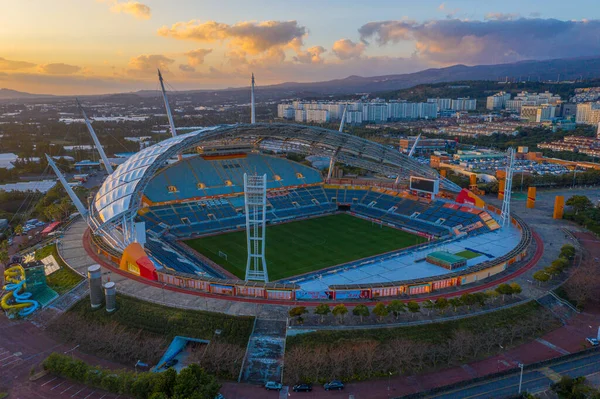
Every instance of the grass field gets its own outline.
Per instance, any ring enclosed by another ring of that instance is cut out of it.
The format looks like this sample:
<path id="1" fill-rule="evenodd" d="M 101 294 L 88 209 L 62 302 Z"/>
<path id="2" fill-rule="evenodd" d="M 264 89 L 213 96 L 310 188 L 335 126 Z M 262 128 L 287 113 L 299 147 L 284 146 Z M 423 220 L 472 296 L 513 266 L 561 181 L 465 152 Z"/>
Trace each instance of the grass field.
<path id="1" fill-rule="evenodd" d="M 57 249 L 55 244 L 51 244 L 36 251 L 34 256 L 38 261 L 52 254 L 57 263 L 60 267 L 58 270 L 47 276 L 47 285 L 59 294 L 62 294 L 70 290 L 80 282 L 84 278 L 74 271 L 65 264 L 64 263 L 58 254 Z"/>
<path id="2" fill-rule="evenodd" d="M 399 230 L 377 224 L 345 214 L 339 214 L 283 224 L 268 226 L 266 234 L 266 256 L 269 279 L 273 281 L 305 273 L 410 246 L 423 242 L 424 238 Z M 246 231 L 235 232 L 189 240 L 185 243 L 240 278 L 244 279 L 247 258 Z M 219 256 L 219 250 L 227 255 L 227 260 Z"/>
<path id="3" fill-rule="evenodd" d="M 469 250 L 465 250 L 455 254 L 455 255 L 468 259 L 473 259 L 483 255 L 479 254 L 481 253 L 477 253 Z"/>

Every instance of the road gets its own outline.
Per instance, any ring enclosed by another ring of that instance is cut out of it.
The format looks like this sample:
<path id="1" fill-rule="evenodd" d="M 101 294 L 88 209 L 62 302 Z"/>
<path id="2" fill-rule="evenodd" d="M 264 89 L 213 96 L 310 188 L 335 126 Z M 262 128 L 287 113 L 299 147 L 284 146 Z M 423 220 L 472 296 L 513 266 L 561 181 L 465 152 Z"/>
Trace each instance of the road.
<path id="1" fill-rule="evenodd" d="M 522 390 L 530 392 L 538 392 L 546 389 L 562 375 L 567 375 L 573 377 L 586 376 L 600 371 L 600 351 L 573 359 L 558 362 L 543 368 L 524 372 L 523 379 Z M 475 399 L 498 398 L 507 397 L 518 394 L 519 378 L 519 373 L 518 373 L 499 379 L 495 379 L 488 382 L 482 382 L 460 389 L 429 396 L 430 398 L 449 399 Z"/>

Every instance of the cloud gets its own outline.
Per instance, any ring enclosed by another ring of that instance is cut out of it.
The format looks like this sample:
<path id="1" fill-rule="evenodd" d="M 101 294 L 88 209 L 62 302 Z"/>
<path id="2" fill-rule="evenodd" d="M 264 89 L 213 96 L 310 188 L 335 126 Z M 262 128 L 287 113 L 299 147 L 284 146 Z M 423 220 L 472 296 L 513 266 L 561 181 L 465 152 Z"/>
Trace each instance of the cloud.
<path id="1" fill-rule="evenodd" d="M 139 73 L 146 74 L 152 74 L 156 73 L 159 67 L 163 73 L 169 71 L 169 66 L 175 62 L 174 60 L 167 57 L 163 55 L 157 54 L 151 55 L 141 55 L 130 59 L 128 73 L 134 75 Z"/>
<path id="2" fill-rule="evenodd" d="M 231 47 L 252 54 L 257 54 L 265 52 L 273 48 L 288 46 L 293 43 L 298 43 L 307 32 L 305 27 L 301 26 L 295 21 L 274 21 L 252 22 L 241 22 L 231 25 L 214 21 L 202 22 L 194 19 L 187 22 L 177 22 L 170 27 L 164 26 L 157 31 L 159 36 L 175 38 L 181 40 L 191 40 L 201 42 L 229 41 Z"/>
<path id="3" fill-rule="evenodd" d="M 195 72 L 195 68 L 192 66 L 184 64 L 180 64 L 179 67 L 180 70 L 184 72 Z"/>
<path id="4" fill-rule="evenodd" d="M 408 20 L 370 22 L 359 28 L 360 37 L 366 44 L 368 40 L 373 40 L 380 45 L 403 42 L 415 42 L 415 55 L 424 61 L 440 65 L 446 65 L 458 63 L 473 64 L 486 64 L 517 61 L 527 59 L 565 58 L 594 55 L 600 53 L 600 20 L 572 21 L 562 21 L 554 19 L 508 19 L 504 18 L 484 21 L 460 20 L 456 19 L 427 21 L 422 23 Z"/>
<path id="5" fill-rule="evenodd" d="M 340 39 L 333 44 L 332 51 L 339 59 L 344 60 L 352 59 L 361 57 L 364 52 L 366 48 L 365 43 L 360 42 L 356 43 L 348 39 Z"/>
<path id="6" fill-rule="evenodd" d="M 135 1 L 120 2 L 117 0 L 99 0 L 97 1 L 110 4 L 110 11 L 114 13 L 121 13 L 131 15 L 138 19 L 146 19 L 146 20 L 151 18 L 151 11 L 150 7 L 142 3 Z"/>
<path id="7" fill-rule="evenodd" d="M 521 14 L 515 13 L 504 13 L 497 12 L 493 13 L 487 13 L 484 18 L 487 20 L 508 21 L 514 20 L 519 18 Z"/>
<path id="8" fill-rule="evenodd" d="M 0 57 L 0 70 L 13 71 L 17 70 L 28 69 L 36 66 L 37 65 L 29 62 L 21 61 L 8 60 L 4 58 Z"/>
<path id="9" fill-rule="evenodd" d="M 82 67 L 67 64 L 63 63 L 52 63 L 48 64 L 38 65 L 38 70 L 43 73 L 53 75 L 69 75 L 74 74 L 81 71 Z"/>
<path id="10" fill-rule="evenodd" d="M 304 51 L 299 50 L 293 60 L 300 63 L 309 64 L 314 64 L 323 63 L 324 59 L 320 56 L 327 51 L 323 46 L 314 46 Z"/>
<path id="11" fill-rule="evenodd" d="M 205 56 L 209 54 L 214 50 L 211 49 L 195 49 L 197 50 L 192 50 L 184 53 L 184 54 L 188 59 L 188 64 L 191 66 L 195 66 L 200 65 L 204 63 Z"/>

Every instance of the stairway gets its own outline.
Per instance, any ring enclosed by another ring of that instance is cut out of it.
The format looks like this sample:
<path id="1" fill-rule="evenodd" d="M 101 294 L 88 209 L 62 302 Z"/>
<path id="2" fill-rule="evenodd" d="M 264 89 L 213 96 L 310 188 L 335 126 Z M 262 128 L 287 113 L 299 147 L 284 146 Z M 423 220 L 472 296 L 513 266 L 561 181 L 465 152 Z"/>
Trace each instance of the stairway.
<path id="1" fill-rule="evenodd" d="M 268 381 L 275 381 L 280 382 L 282 377 L 283 363 L 285 349 L 286 325 L 286 321 L 276 320 L 257 319 L 252 334 L 251 334 L 245 359 L 240 376 L 239 381 L 254 384 L 263 384 Z"/>

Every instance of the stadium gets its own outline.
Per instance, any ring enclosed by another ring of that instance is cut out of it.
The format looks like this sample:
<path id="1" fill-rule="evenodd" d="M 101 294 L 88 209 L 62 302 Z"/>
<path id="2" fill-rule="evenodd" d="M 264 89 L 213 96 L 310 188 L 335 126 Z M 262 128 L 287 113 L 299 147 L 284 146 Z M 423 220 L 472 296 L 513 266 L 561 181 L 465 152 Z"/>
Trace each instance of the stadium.
<path id="1" fill-rule="evenodd" d="M 176 136 L 141 150 L 110 174 L 92 200 L 89 209 L 90 238 L 96 253 L 115 264 L 123 273 L 191 291 L 246 298 L 289 301 L 389 298 L 420 295 L 477 282 L 505 272 L 514 263 L 516 268 L 525 257 L 532 240 L 531 232 L 523 221 L 512 215 L 501 228 L 501 210 L 485 202 L 471 191 L 459 187 L 430 168 L 392 148 L 334 130 L 310 126 L 278 123 L 252 123 L 209 127 Z M 369 171 L 375 177 L 360 179 L 334 178 L 311 166 L 291 160 L 314 156 Z M 250 207 L 251 190 L 263 200 Z M 251 268 L 262 260 L 264 268 Z M 263 182 L 254 188 L 250 180 Z"/>

